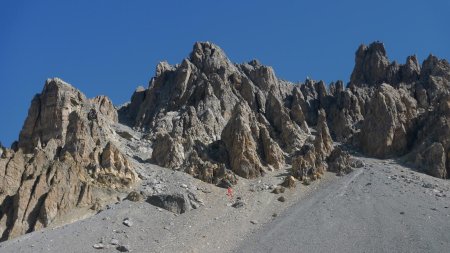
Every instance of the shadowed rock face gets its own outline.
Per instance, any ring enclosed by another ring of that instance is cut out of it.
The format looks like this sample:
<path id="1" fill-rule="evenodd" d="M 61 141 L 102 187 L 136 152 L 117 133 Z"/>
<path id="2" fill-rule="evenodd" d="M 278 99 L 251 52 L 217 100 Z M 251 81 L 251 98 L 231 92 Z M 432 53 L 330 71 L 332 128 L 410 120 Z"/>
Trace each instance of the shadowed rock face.
<path id="1" fill-rule="evenodd" d="M 4 149 L 0 159 L 0 230 L 2 240 L 7 239 L 48 226 L 56 219 L 72 209 L 93 206 L 103 189 L 118 189 L 130 187 L 136 180 L 136 176 L 127 160 L 110 141 L 111 125 L 117 121 L 117 113 L 109 99 L 105 97 L 97 97 L 91 100 L 87 99 L 82 93 L 59 79 L 48 79 L 41 94 L 36 95 L 32 102 L 29 113 L 19 137 L 18 150 Z"/>

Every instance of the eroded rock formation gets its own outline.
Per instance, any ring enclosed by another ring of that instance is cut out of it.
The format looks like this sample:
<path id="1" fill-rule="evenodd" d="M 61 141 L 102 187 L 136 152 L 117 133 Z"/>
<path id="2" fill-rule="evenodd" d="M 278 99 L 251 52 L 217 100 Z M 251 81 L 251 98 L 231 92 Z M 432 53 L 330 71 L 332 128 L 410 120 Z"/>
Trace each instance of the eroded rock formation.
<path id="1" fill-rule="evenodd" d="M 253 178 L 263 175 L 269 170 L 279 169 L 292 165 L 291 175 L 301 180 L 318 178 L 326 169 L 342 175 L 361 165 L 340 148 L 334 148 L 333 140 L 354 147 L 367 155 L 380 158 L 401 157 L 425 173 L 442 178 L 448 178 L 450 173 L 450 66 L 448 62 L 431 55 L 420 65 L 416 56 L 408 56 L 404 65 L 389 61 L 383 44 L 379 42 L 360 46 L 356 53 L 355 66 L 347 86 L 340 80 L 327 86 L 323 81 L 308 80 L 301 84 L 294 84 L 277 78 L 272 68 L 262 65 L 255 60 L 242 64 L 233 64 L 218 46 L 208 42 L 199 42 L 194 45 L 192 53 L 178 65 L 159 64 L 148 88 L 138 88 L 131 97 L 131 101 L 117 111 L 109 99 L 103 95 L 89 100 L 79 91 L 59 79 L 48 79 L 43 90 L 33 100 L 18 141 L 9 149 L 0 145 L 0 237 L 4 240 L 48 226 L 74 208 L 98 207 L 101 198 L 129 188 L 138 180 L 131 163 L 116 144 L 112 127 L 119 122 L 141 131 L 147 143 L 152 143 L 151 159 L 144 160 L 173 169 L 182 170 L 204 181 L 227 187 L 236 183 L 238 177 Z M 125 132 L 117 133 L 131 142 L 136 138 Z M 189 203 L 175 206 L 176 212 L 182 212 Z M 172 203 L 181 202 L 176 197 Z"/>
<path id="2" fill-rule="evenodd" d="M 425 172 L 441 177 L 447 177 L 448 158 L 447 137 L 434 132 L 445 133 L 447 116 L 439 108 L 449 89 L 450 69 L 448 62 L 431 55 L 420 65 L 416 56 L 409 56 L 404 64 L 390 61 L 382 42 L 375 42 L 367 46 L 362 44 L 356 52 L 355 65 L 349 83 L 346 88 L 341 80 L 330 84 L 328 89 L 324 82 L 307 79 L 304 84 L 297 85 L 277 79 L 272 69 L 254 61 L 238 65 L 231 63 L 220 48 L 210 43 L 197 43 L 188 59 L 175 67 L 163 62 L 157 66 L 156 76 L 151 80 L 148 90 L 138 89 L 133 95 L 131 103 L 122 109 L 120 114 L 123 121 L 150 133 L 150 138 L 155 140 L 153 161 L 163 166 L 185 170 L 201 179 L 212 182 L 229 170 L 243 177 L 256 177 L 268 169 L 282 167 L 286 160 L 292 160 L 295 165 L 299 153 L 313 161 L 313 156 L 319 155 L 318 160 L 325 160 L 313 143 L 303 146 L 312 129 L 321 128 L 320 111 L 325 111 L 328 133 L 334 140 L 352 145 L 367 155 L 380 158 L 398 157 L 413 153 L 408 159 Z M 431 152 L 440 162 L 431 162 L 423 158 L 426 152 Z"/>
<path id="3" fill-rule="evenodd" d="M 91 100 L 87 99 L 82 93 L 59 79 L 48 79 L 41 94 L 36 95 L 32 102 L 27 119 L 20 134 L 17 150 L 3 149 L 0 161 L 0 230 L 2 240 L 7 239 L 48 226 L 55 220 L 74 208 L 91 207 L 101 195 L 103 190 L 129 188 L 136 180 L 136 176 L 125 156 L 110 142 L 111 124 L 117 121 L 117 113 L 109 99 L 105 97 L 97 97 Z"/>
<path id="4" fill-rule="evenodd" d="M 155 77 L 151 80 L 148 90 L 135 92 L 130 103 L 121 109 L 121 119 L 135 127 L 150 133 L 150 137 L 154 142 L 154 151 L 152 155 L 152 161 L 162 166 L 184 170 L 203 180 L 216 183 L 219 179 L 232 172 L 242 177 L 251 178 L 259 176 L 267 169 L 281 169 L 285 164 L 285 156 L 299 149 L 303 144 L 308 128 L 300 108 L 291 116 L 290 109 L 285 106 L 287 98 L 294 88 L 291 84 L 277 79 L 272 69 L 254 61 L 240 65 L 232 64 L 221 49 L 215 44 L 207 43 L 196 43 L 189 58 L 184 60 L 180 65 L 172 66 L 164 62 L 158 65 Z"/>

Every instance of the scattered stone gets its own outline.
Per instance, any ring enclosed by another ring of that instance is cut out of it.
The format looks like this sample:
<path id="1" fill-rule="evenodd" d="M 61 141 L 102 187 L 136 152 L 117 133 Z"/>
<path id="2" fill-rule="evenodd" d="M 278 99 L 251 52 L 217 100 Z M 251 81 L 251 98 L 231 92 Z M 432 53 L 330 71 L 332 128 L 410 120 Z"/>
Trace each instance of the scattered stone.
<path id="1" fill-rule="evenodd" d="M 113 245 L 119 245 L 119 241 L 116 239 L 111 239 L 110 244 Z"/>
<path id="2" fill-rule="evenodd" d="M 232 207 L 236 208 L 240 208 L 244 206 L 245 204 L 243 201 L 239 200 L 237 201 L 233 204 L 232 203 Z"/>
<path id="3" fill-rule="evenodd" d="M 258 221 L 254 220 L 251 220 L 250 223 L 255 225 L 258 224 Z"/>
<path id="4" fill-rule="evenodd" d="M 281 202 L 285 202 L 286 200 L 284 196 L 280 196 L 277 200 Z"/>
<path id="5" fill-rule="evenodd" d="M 96 249 L 101 249 L 105 248 L 105 245 L 101 243 L 97 243 L 93 245 L 93 248 Z"/>
<path id="6" fill-rule="evenodd" d="M 302 181 L 303 185 L 306 185 L 307 186 L 311 184 L 311 180 L 308 178 L 304 178 Z"/>
<path id="7" fill-rule="evenodd" d="M 281 185 L 287 188 L 295 188 L 296 186 L 296 182 L 294 177 L 292 176 L 289 176 L 285 177 L 284 181 Z"/>
<path id="8" fill-rule="evenodd" d="M 273 217 L 277 217 L 279 215 L 277 213 L 273 213 L 272 216 Z"/>
<path id="9" fill-rule="evenodd" d="M 433 185 L 430 183 L 424 183 L 423 182 L 422 187 L 427 188 L 433 188 Z"/>
<path id="10" fill-rule="evenodd" d="M 130 192 L 127 196 L 126 199 L 134 202 L 138 202 L 143 200 L 143 198 L 142 194 L 139 193 L 135 191 Z"/>
<path id="11" fill-rule="evenodd" d="M 231 182 L 227 179 L 221 179 L 219 183 L 218 182 L 217 186 L 222 188 L 226 188 L 226 189 L 233 186 Z"/>
<path id="12" fill-rule="evenodd" d="M 207 194 L 213 192 L 211 190 L 205 189 L 201 189 L 202 192 Z"/>
<path id="13" fill-rule="evenodd" d="M 272 192 L 272 193 L 277 194 L 283 193 L 285 192 L 285 188 L 282 186 L 277 186 Z"/>
<path id="14" fill-rule="evenodd" d="M 126 218 L 123 220 L 123 224 L 129 227 L 132 227 L 133 226 L 133 222 L 128 218 Z"/>
<path id="15" fill-rule="evenodd" d="M 120 245 L 115 248 L 120 252 L 129 252 L 131 251 L 129 246 L 127 245 Z"/>
<path id="16" fill-rule="evenodd" d="M 101 205 L 97 200 L 91 207 L 90 209 L 96 211 L 102 210 L 101 209 Z"/>
<path id="17" fill-rule="evenodd" d="M 402 211 L 399 213 L 403 215 L 406 213 Z"/>

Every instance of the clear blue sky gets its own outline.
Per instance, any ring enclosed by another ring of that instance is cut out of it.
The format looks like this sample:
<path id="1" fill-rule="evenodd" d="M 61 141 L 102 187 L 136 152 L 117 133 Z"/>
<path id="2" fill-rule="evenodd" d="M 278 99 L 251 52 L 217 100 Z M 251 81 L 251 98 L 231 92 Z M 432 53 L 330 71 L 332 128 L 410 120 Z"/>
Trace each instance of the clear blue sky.
<path id="1" fill-rule="evenodd" d="M 335 1 L 243 1 L 194 1 L 135 1 L 115 0 L 65 1 L 41 1 L 1 0 L 0 8 L 0 141 L 7 146 L 16 139 L 25 119 L 32 97 L 41 91 L 45 80 L 50 77 L 59 77 L 77 87 L 89 97 L 102 94 L 110 96 L 115 104 L 125 103 L 138 85 L 147 85 L 159 61 L 166 60 L 173 64 L 178 63 L 190 53 L 194 41 L 211 41 L 221 46 L 233 62 L 243 62 L 256 58 L 265 64 L 273 66 L 278 76 L 291 81 L 304 80 L 306 76 L 328 82 L 340 79 L 348 82 L 354 63 L 354 53 L 360 44 L 380 40 L 384 42 L 390 58 L 403 62 L 408 55 L 417 54 L 421 62 L 430 52 L 445 59 L 450 59 L 450 5 L 448 0 L 436 1 L 377 1 L 347 0 Z"/>

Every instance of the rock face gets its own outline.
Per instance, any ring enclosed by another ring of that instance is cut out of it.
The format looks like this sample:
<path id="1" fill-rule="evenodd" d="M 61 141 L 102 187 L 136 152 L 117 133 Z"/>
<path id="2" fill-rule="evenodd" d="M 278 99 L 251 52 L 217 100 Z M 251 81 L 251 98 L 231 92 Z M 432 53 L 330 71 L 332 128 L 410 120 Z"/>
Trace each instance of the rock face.
<path id="1" fill-rule="evenodd" d="M 415 126 L 415 120 L 417 116 L 417 101 L 409 95 L 408 92 L 402 89 L 396 89 L 387 84 L 383 84 L 376 89 L 374 94 L 367 104 L 365 116 L 361 129 L 360 137 L 360 144 L 363 152 L 371 156 L 382 158 L 390 156 L 399 156 L 405 154 L 409 149 L 413 140 L 413 134 Z"/>
<path id="2" fill-rule="evenodd" d="M 443 95 L 438 101 L 437 110 L 426 113 L 419 122 L 424 126 L 420 128 L 417 134 L 416 144 L 408 159 L 414 163 L 421 170 L 430 175 L 441 178 L 448 178 L 450 173 L 450 95 Z"/>
<path id="3" fill-rule="evenodd" d="M 331 109 L 333 115 L 358 115 L 359 122 L 355 121 L 355 117 L 347 117 L 347 122 L 356 126 L 349 142 L 360 148 L 365 154 L 379 158 L 392 157 L 398 157 L 406 154 L 405 159 L 413 164 L 426 173 L 441 178 L 448 178 L 449 158 L 449 113 L 448 108 L 450 80 L 450 64 L 445 60 L 441 60 L 431 55 L 420 66 L 415 56 L 409 56 L 403 65 L 389 62 L 384 47 L 381 43 L 374 43 L 369 46 L 361 46 L 356 53 L 355 67 L 347 91 L 356 95 L 359 106 L 348 111 L 348 106 L 338 110 Z M 335 132 L 342 132 L 340 126 Z"/>
<path id="4" fill-rule="evenodd" d="M 121 189 L 130 187 L 136 180 L 136 176 L 127 160 L 109 140 L 110 125 L 117 121 L 117 114 L 110 100 L 105 97 L 97 97 L 91 100 L 87 99 L 82 93 L 59 79 L 48 79 L 41 94 L 36 95 L 32 102 L 29 113 L 19 137 L 18 150 L 5 149 L 0 159 L 0 231 L 2 240 L 9 239 L 28 232 L 34 231 L 47 226 L 73 208 L 89 207 L 96 202 L 102 191 L 109 189 Z"/>
<path id="5" fill-rule="evenodd" d="M 311 179 L 315 180 L 321 173 L 322 175 L 327 168 L 326 160 L 328 156 L 329 156 L 333 149 L 333 144 L 326 121 L 326 116 L 324 110 L 320 110 L 318 116 L 317 133 L 313 142 L 312 143 L 308 143 L 302 147 L 302 149 L 294 155 L 292 165 L 291 171 L 293 176 L 301 180 L 307 179 Z"/>
<path id="6" fill-rule="evenodd" d="M 284 106 L 293 88 L 291 84 L 277 79 L 272 69 L 254 61 L 239 65 L 232 64 L 218 46 L 206 42 L 195 44 L 189 58 L 184 60 L 180 65 L 172 66 L 164 62 L 159 64 L 147 90 L 135 92 L 130 103 L 120 110 L 120 118 L 124 122 L 149 133 L 149 138 L 154 141 L 152 161 L 162 166 L 183 170 L 207 182 L 216 183 L 234 173 L 242 177 L 251 178 L 259 176 L 267 169 L 279 169 L 285 165 L 285 156 L 299 149 L 303 143 L 308 129 L 300 108 L 297 108 L 295 120 L 291 118 L 290 109 Z"/>

